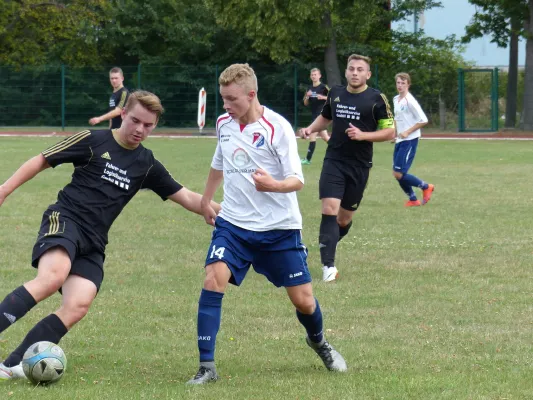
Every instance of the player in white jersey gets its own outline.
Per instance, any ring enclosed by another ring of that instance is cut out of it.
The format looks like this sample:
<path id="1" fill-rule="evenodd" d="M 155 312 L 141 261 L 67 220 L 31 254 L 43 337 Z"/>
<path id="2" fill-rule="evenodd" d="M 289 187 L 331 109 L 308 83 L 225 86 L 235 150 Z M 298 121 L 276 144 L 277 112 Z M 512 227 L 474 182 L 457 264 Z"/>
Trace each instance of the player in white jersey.
<path id="1" fill-rule="evenodd" d="M 398 73 L 395 77 L 397 90 L 399 94 L 393 98 L 394 110 L 394 115 L 396 130 L 396 143 L 393 158 L 393 174 L 403 191 L 405 192 L 409 199 L 405 204 L 406 207 L 420 206 L 426 204 L 430 199 L 434 190 L 434 185 L 426 183 L 417 177 L 408 173 L 414 159 L 421 134 L 421 128 L 428 123 L 428 119 L 417 101 L 409 92 L 411 81 L 410 76 L 406 73 Z M 418 199 L 412 187 L 417 187 L 422 190 L 423 198 L 422 203 Z"/>
<path id="2" fill-rule="evenodd" d="M 307 343 L 320 357 L 329 370 L 346 371 L 347 367 L 343 357 L 324 339 L 322 317 L 318 301 L 314 298 L 307 263 L 307 251 L 301 240 L 300 232 L 302 221 L 295 193 L 303 187 L 304 181 L 294 131 L 290 125 L 283 117 L 260 104 L 257 97 L 257 79 L 253 70 L 248 64 L 232 64 L 219 76 L 220 92 L 227 112 L 217 120 L 217 131 L 218 141 L 202 200 L 202 209 L 206 221 L 215 222 L 215 227 L 205 263 L 206 276 L 199 301 L 197 326 L 200 363 L 199 372 L 187 383 L 192 384 L 204 384 L 218 379 L 214 359 L 216 337 L 220 326 L 222 299 L 228 283 L 240 285 L 250 267 L 264 276 L 277 287 L 284 286 L 295 308 L 298 319 L 307 331 Z M 209 203 L 223 179 L 224 195 L 221 212 L 217 215 Z"/>

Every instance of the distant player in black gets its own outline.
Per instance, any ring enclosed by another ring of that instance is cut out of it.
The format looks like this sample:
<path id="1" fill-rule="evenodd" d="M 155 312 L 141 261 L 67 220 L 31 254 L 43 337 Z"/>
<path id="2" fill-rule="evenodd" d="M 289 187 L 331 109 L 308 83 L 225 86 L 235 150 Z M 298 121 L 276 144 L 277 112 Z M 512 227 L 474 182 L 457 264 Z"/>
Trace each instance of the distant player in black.
<path id="1" fill-rule="evenodd" d="M 310 78 L 312 83 L 308 88 L 303 100 L 305 106 L 310 106 L 312 114 L 312 119 L 313 121 L 319 116 L 326 101 L 329 88 L 327 85 L 321 82 L 321 74 L 319 68 L 313 68 L 310 72 Z M 310 141 L 306 158 L 302 159 L 301 162 L 304 165 L 309 165 L 316 147 L 317 133 L 326 142 L 330 139 L 326 129 L 319 132 L 313 132 L 308 138 Z"/>
<path id="2" fill-rule="evenodd" d="M 109 101 L 109 109 L 107 113 L 101 116 L 92 118 L 89 121 L 90 125 L 96 125 L 103 121 L 109 120 L 109 129 L 118 129 L 121 125 L 122 121 L 121 112 L 125 105 L 126 104 L 129 92 L 123 85 L 124 78 L 122 68 L 115 67 L 110 70 L 109 75 L 111 86 L 114 88 Z"/>
<path id="3" fill-rule="evenodd" d="M 338 275 L 338 271 L 334 264 L 337 242 L 347 234 L 351 226 L 353 215 L 362 200 L 369 174 L 369 170 L 372 166 L 373 142 L 391 141 L 395 134 L 393 115 L 385 95 L 375 89 L 368 87 L 366 83 L 370 76 L 370 58 L 354 54 L 349 57 L 346 72 L 347 86 L 336 86 L 331 89 L 321 114 L 309 127 L 303 128 L 301 132 L 304 137 L 324 129 L 333 121 L 332 131 L 325 157 L 319 184 L 320 199 L 322 200 L 322 219 L 320 227 L 319 243 L 323 268 L 323 281 L 334 281 Z"/>
<path id="4" fill-rule="evenodd" d="M 196 213 L 201 213 L 200 203 L 201 195 L 190 191 L 177 182 L 151 152 L 141 144 L 156 126 L 163 109 L 158 97 L 149 92 L 138 91 L 131 94 L 126 106 L 122 111 L 123 125 L 117 130 L 86 130 L 69 137 L 44 151 L 23 164 L 0 188 L 0 206 L 13 191 L 45 169 L 65 163 L 72 163 L 75 167 L 71 182 L 59 192 L 57 201 L 44 212 L 38 237 L 33 249 L 32 265 L 38 269 L 36 278 L 15 289 L 0 304 L 0 333 L 21 318 L 38 303 L 60 290 L 63 297 L 61 307 L 54 313 L 46 317 L 31 329 L 21 344 L 0 366 L 0 379 L 10 379 L 24 376 L 20 363 L 27 348 L 35 342 L 49 341 L 57 344 L 66 333 L 85 316 L 99 289 L 104 275 L 103 269 L 108 232 L 113 222 L 136 193 L 142 188 L 151 189 L 164 200 L 169 199 Z M 220 208 L 219 204 L 213 203 L 216 213 Z"/>

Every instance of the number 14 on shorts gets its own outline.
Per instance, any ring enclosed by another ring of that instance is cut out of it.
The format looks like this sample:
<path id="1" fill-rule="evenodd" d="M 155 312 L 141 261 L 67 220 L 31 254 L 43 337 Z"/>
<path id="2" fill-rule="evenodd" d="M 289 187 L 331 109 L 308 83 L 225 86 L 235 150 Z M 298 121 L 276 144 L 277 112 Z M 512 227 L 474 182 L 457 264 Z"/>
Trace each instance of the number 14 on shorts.
<path id="1" fill-rule="evenodd" d="M 219 258 L 217 259 L 222 259 L 224 256 L 225 247 L 218 247 L 217 249 L 215 245 L 212 246 L 212 251 L 209 258 L 215 258 L 215 256 Z"/>

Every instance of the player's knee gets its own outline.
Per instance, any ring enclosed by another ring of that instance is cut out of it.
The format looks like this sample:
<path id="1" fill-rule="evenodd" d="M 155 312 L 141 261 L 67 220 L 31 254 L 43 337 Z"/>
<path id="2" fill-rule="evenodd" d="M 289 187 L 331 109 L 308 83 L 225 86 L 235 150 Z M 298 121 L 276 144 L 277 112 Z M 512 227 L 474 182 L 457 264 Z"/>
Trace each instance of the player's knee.
<path id="1" fill-rule="evenodd" d="M 66 277 L 62 272 L 55 270 L 49 271 L 45 274 L 39 274 L 34 281 L 42 290 L 43 294 L 50 295 L 54 293 L 60 289 L 65 281 Z"/>
<path id="2" fill-rule="evenodd" d="M 226 287 L 231 276 L 231 273 L 226 265 L 224 264 L 221 266 L 216 263 L 206 267 L 206 275 L 204 281 L 204 289 L 217 292 L 223 293 Z"/>
<path id="3" fill-rule="evenodd" d="M 315 299 L 312 295 L 310 296 L 302 296 L 295 299 L 294 298 L 293 304 L 298 311 L 303 314 L 307 314 L 308 315 L 313 314 L 316 308 L 316 303 Z"/>
<path id="4" fill-rule="evenodd" d="M 86 316 L 90 307 L 91 302 L 79 301 L 72 301 L 62 305 L 62 306 L 58 312 L 62 320 L 69 329 L 78 322 Z"/>
<path id="5" fill-rule="evenodd" d="M 403 178 L 403 174 L 401 172 L 393 171 L 393 175 L 398 181 L 402 179 Z"/>
<path id="6" fill-rule="evenodd" d="M 340 227 L 347 227 L 352 221 L 352 217 L 350 216 L 337 215 L 337 222 Z"/>
<path id="7" fill-rule="evenodd" d="M 332 215 L 334 216 L 338 214 L 338 207 L 334 205 L 328 203 L 324 203 L 322 206 L 322 214 L 327 215 Z"/>

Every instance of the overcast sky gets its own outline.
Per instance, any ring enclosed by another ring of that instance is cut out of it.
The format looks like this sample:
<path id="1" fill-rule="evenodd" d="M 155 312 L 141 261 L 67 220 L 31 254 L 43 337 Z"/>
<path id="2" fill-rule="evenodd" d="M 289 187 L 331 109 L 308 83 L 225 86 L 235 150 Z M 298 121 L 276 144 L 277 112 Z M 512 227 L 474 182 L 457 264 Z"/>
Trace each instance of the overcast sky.
<path id="1" fill-rule="evenodd" d="M 475 12 L 475 7 L 466 0 L 442 0 L 443 8 L 437 8 L 430 10 L 425 13 L 425 21 L 419 21 L 419 27 L 423 27 L 426 35 L 440 39 L 444 39 L 447 35 L 454 34 L 460 37 L 465 33 L 465 27 L 469 22 Z M 508 66 L 509 60 L 509 48 L 500 48 L 491 42 L 491 36 L 486 36 L 480 39 L 473 40 L 470 44 L 466 45 L 466 49 L 463 55 L 466 60 L 473 61 L 479 66 Z M 392 24 L 394 29 L 402 29 L 413 33 L 414 27 L 413 19 Z M 521 40 L 519 47 L 519 65 L 525 65 L 525 41 Z"/>

